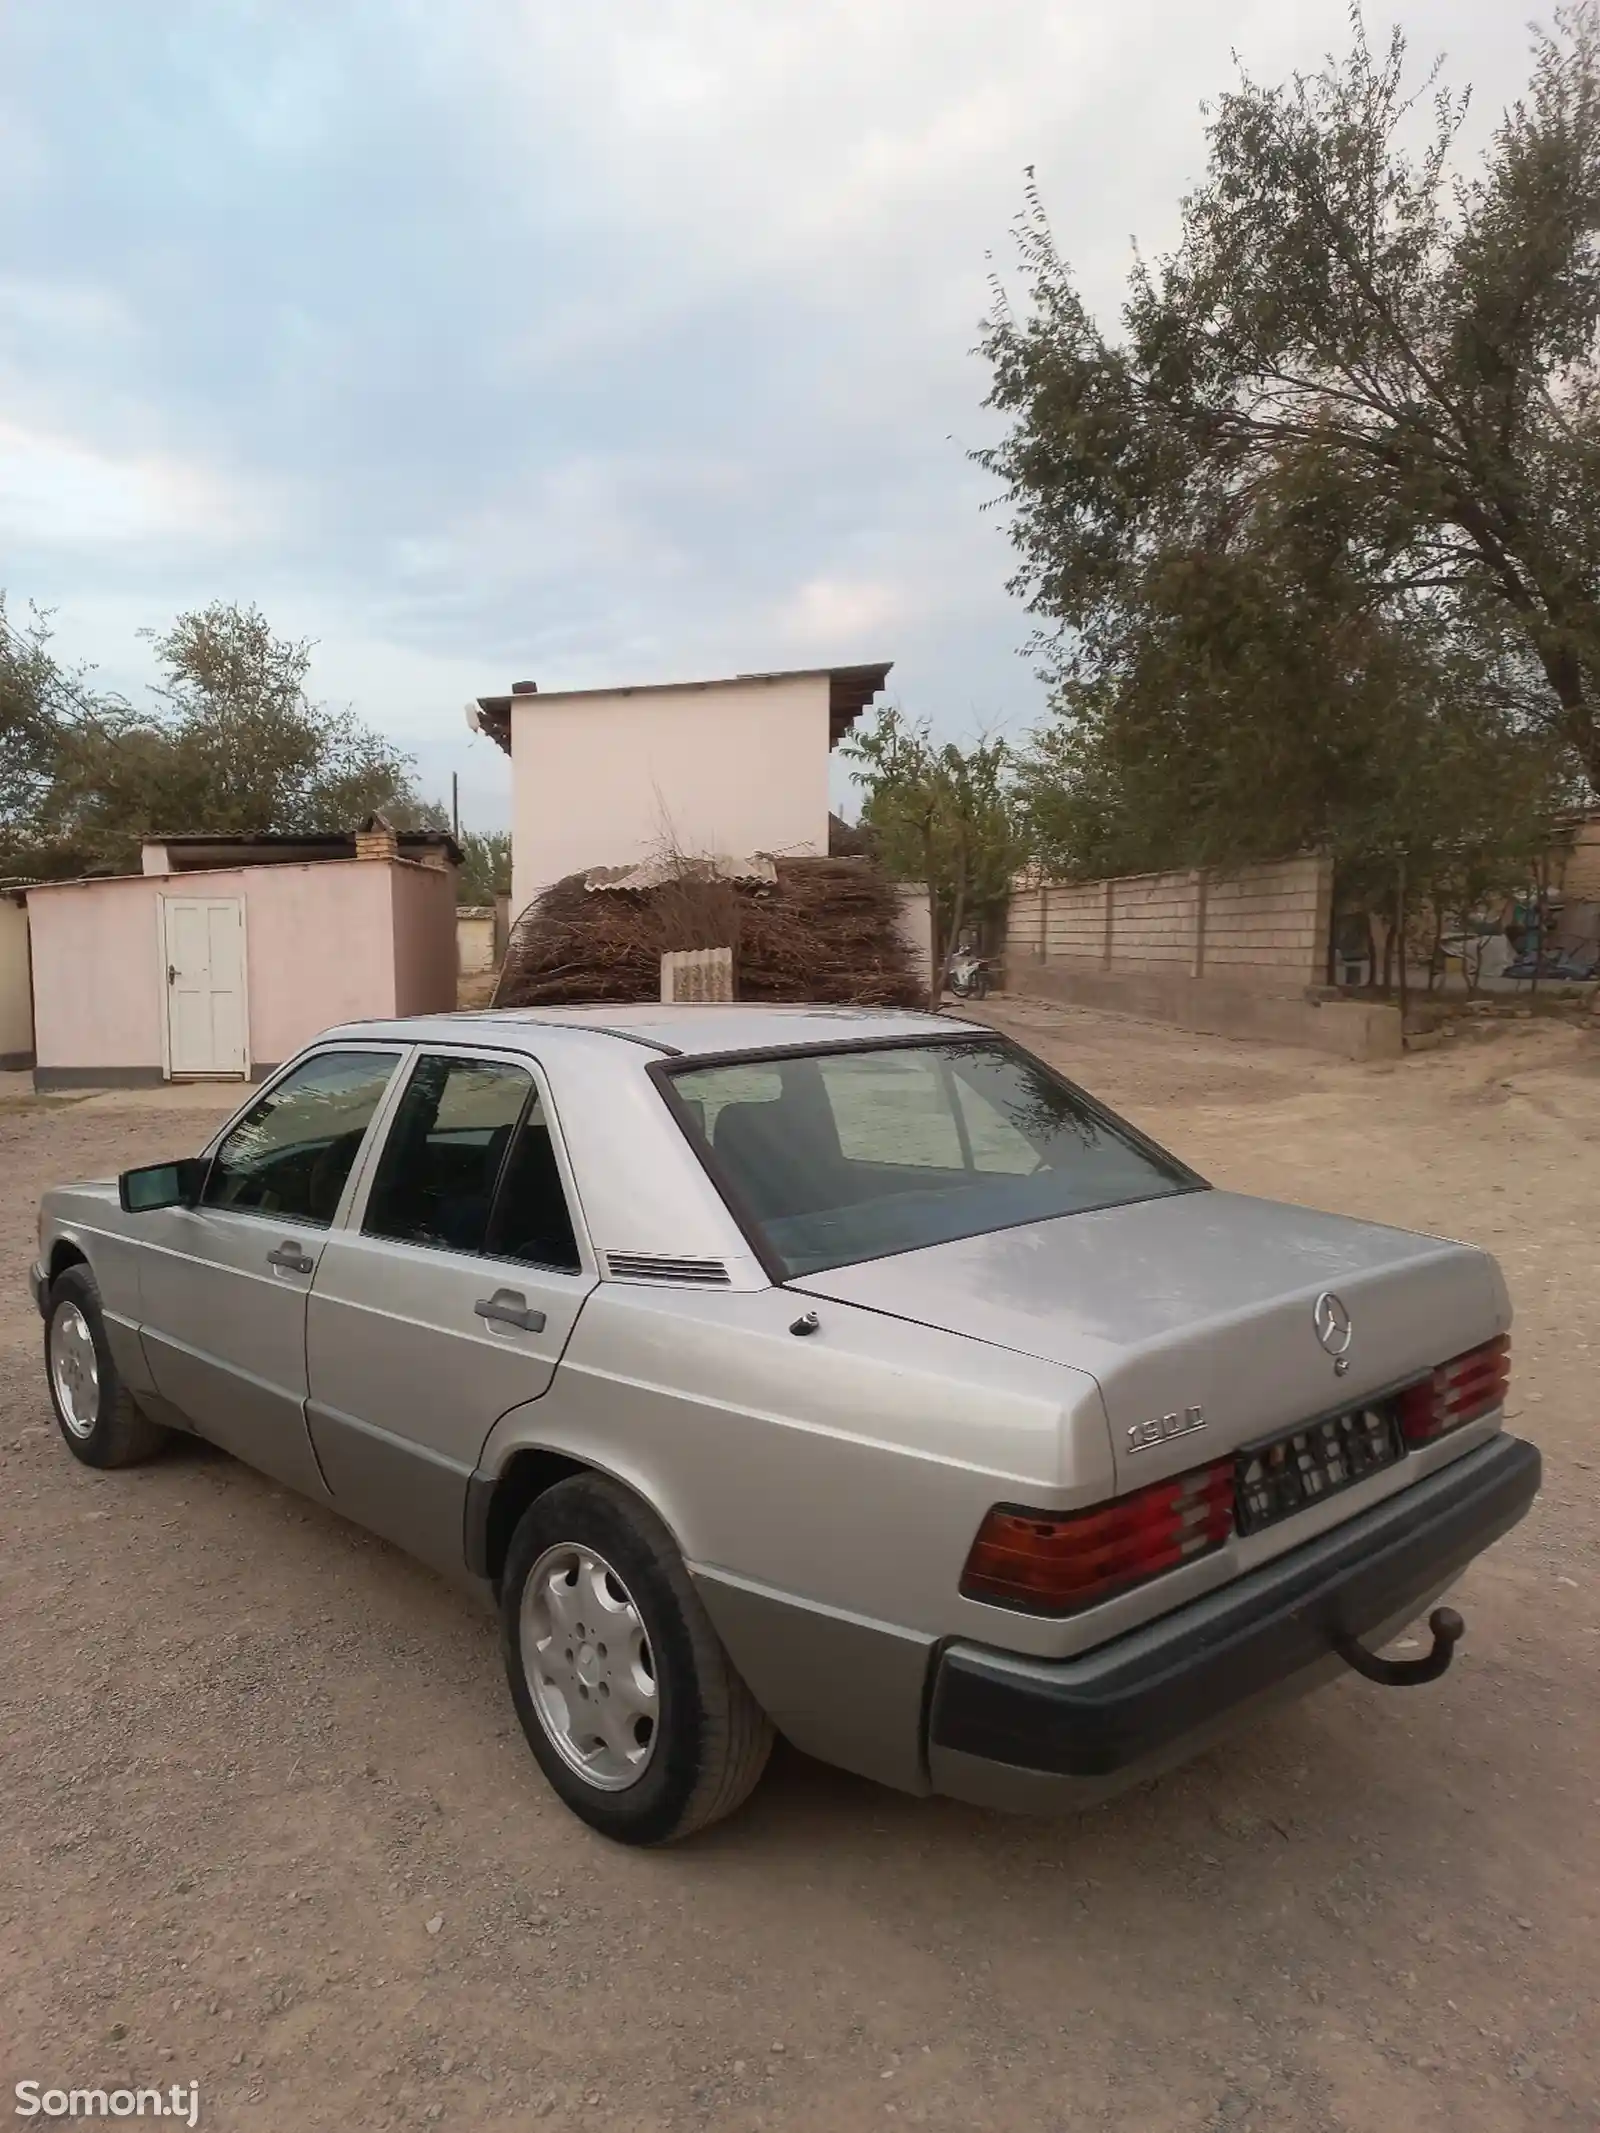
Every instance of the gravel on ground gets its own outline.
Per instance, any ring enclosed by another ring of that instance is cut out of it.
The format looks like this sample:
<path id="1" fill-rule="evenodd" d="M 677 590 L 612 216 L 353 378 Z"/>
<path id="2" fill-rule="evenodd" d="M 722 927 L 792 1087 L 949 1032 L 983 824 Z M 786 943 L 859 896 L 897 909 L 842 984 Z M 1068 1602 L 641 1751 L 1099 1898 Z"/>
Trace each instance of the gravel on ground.
<path id="1" fill-rule="evenodd" d="M 864 2128 L 1421 2133 L 1600 2124 L 1594 1992 L 1600 1816 L 1600 1601 L 1595 1510 L 1600 1206 L 1600 1040 L 1572 1028 L 1515 1025 L 1382 1067 L 1228 1043 L 1022 1000 L 991 1003 L 1004 1023 L 1222 1184 L 1469 1239 L 1499 1254 L 1516 1300 L 1514 1427 L 1544 1447 L 1547 1486 L 1532 1515 L 1457 1588 L 1468 1639 L 1436 1687 L 1392 1695 L 1351 1677 L 1158 1783 L 1080 1819 L 1041 1823 L 901 1797 L 783 1751 L 746 1812 L 680 1850 L 638 1855 L 588 1834 L 548 1793 L 511 1717 L 489 1617 L 391 1549 L 195 1443 L 124 1474 L 94 1474 L 69 1459 L 50 1421 L 25 1275 L 43 1186 L 193 1149 L 216 1116 L 214 1094 L 42 1103 L 0 1092 L 0 2100 L 21 2080 L 66 2088 L 198 2082 L 202 2125 L 258 2133 L 380 2128 L 573 2128 L 579 2133 L 852 2133 Z"/>

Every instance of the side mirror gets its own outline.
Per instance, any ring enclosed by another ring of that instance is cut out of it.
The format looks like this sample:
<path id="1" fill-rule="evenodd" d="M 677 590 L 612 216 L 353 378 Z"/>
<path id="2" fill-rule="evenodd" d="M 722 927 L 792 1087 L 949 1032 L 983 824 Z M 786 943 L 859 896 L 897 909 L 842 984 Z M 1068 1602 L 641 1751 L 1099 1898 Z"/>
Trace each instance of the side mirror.
<path id="1" fill-rule="evenodd" d="M 120 1205 L 124 1211 L 138 1213 L 176 1207 L 191 1208 L 199 1204 L 209 1166 L 205 1159 L 186 1158 L 165 1163 L 138 1167 L 121 1173 L 118 1182 Z"/>

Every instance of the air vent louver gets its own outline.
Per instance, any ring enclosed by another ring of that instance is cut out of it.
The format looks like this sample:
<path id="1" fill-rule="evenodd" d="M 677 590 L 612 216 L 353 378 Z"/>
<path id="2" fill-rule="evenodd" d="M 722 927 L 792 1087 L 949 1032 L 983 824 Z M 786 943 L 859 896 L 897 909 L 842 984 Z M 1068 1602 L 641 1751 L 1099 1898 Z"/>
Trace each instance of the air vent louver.
<path id="1" fill-rule="evenodd" d="M 731 1282 L 726 1264 L 715 1259 L 629 1252 L 609 1252 L 606 1257 L 608 1271 L 613 1279 L 666 1284 L 726 1286 Z"/>

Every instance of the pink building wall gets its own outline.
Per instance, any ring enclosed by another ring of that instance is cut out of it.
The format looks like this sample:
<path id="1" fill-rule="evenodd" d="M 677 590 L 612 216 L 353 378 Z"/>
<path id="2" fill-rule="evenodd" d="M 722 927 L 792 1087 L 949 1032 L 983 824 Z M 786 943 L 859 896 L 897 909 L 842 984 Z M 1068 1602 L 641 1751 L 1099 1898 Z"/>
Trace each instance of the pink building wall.
<path id="1" fill-rule="evenodd" d="M 448 872 L 407 862 L 351 860 L 109 879 L 36 888 L 27 895 L 35 994 L 35 1054 L 40 1081 L 65 1073 L 80 1081 L 99 1070 L 114 1080 L 160 1080 L 166 976 L 161 961 L 157 902 L 166 897 L 242 897 L 244 904 L 249 1059 L 253 1073 L 278 1065 L 329 1025 L 350 1020 L 449 1010 L 455 1005 L 454 881 Z"/>
<path id="2" fill-rule="evenodd" d="M 14 1070 L 31 1065 L 33 1056 L 33 1027 L 27 917 L 25 905 L 0 892 L 0 1071 Z"/>
<path id="3" fill-rule="evenodd" d="M 281 1063 L 328 1025 L 395 1013 L 393 915 L 387 880 L 393 870 L 387 863 L 351 860 L 166 877 L 161 886 L 170 894 L 229 895 L 245 895 L 250 1054 L 254 1069 Z"/>
<path id="4" fill-rule="evenodd" d="M 442 869 L 402 860 L 388 870 L 391 882 L 395 1013 L 399 1015 L 432 1013 L 451 1010 L 456 1005 L 457 965 L 456 901 L 454 876 Z"/>
<path id="5" fill-rule="evenodd" d="M 138 876 L 112 881 L 62 885 L 28 892 L 30 947 L 34 976 L 36 1071 L 58 1065 L 78 1069 L 144 1068 L 160 1078 L 164 973 L 159 962 L 155 885 Z"/>

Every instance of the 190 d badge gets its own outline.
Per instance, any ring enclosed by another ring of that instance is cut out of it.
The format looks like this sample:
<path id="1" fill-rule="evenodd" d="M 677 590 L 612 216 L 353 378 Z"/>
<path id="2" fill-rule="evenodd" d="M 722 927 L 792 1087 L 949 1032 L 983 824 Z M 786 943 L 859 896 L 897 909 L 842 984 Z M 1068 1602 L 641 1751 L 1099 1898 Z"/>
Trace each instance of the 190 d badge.
<path id="1" fill-rule="evenodd" d="M 1206 1427 L 1202 1406 L 1195 1404 L 1180 1411 L 1150 1418 L 1127 1426 L 1127 1447 L 1130 1452 L 1141 1450 Z"/>

